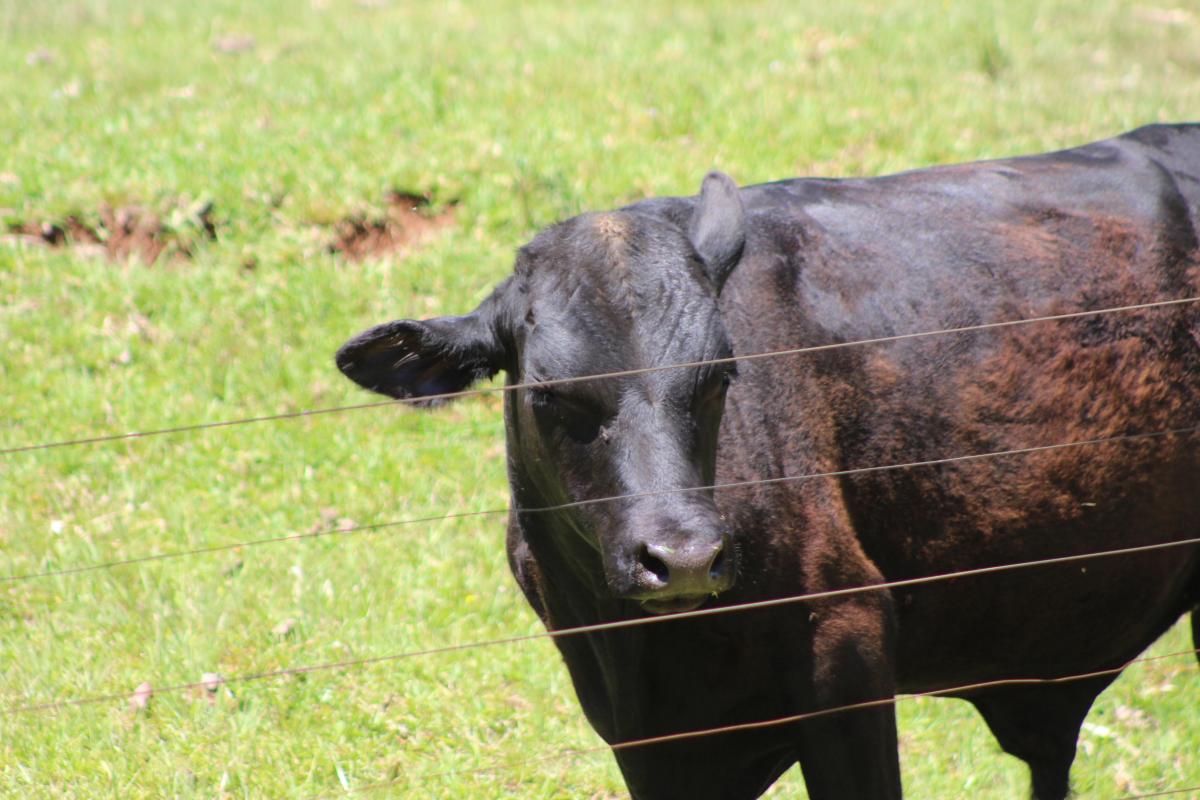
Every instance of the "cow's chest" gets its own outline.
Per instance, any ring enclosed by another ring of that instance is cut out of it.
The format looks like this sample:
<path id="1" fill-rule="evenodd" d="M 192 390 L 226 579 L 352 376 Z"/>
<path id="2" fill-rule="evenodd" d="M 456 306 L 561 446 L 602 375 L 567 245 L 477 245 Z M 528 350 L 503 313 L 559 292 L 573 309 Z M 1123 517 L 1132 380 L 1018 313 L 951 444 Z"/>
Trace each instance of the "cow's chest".
<path id="1" fill-rule="evenodd" d="M 628 681 L 636 684 L 643 709 L 639 716 L 650 735 L 704 729 L 739 722 L 760 720 L 795 712 L 805 683 L 800 636 L 753 620 L 747 614 L 738 620 L 725 619 L 667 622 L 651 626 L 658 630 L 648 631 L 640 665 L 621 665 L 616 668 L 626 670 Z M 618 705 L 629 698 L 612 698 Z"/>

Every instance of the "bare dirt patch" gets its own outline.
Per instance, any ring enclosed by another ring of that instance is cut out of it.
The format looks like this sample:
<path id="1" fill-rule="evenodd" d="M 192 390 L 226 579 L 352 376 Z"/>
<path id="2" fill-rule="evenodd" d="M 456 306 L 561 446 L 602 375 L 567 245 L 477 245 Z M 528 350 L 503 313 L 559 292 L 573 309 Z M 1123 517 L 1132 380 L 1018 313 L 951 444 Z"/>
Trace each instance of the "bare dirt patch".
<path id="1" fill-rule="evenodd" d="M 430 208 L 430 198 L 425 195 L 396 190 L 386 196 L 387 208 L 385 215 L 373 218 L 358 214 L 339 221 L 334 225 L 335 238 L 327 246 L 328 252 L 341 254 L 354 261 L 404 254 L 414 248 L 431 240 L 437 233 L 453 224 L 457 204 L 449 203 L 441 212 L 433 213 Z"/>
<path id="2" fill-rule="evenodd" d="M 196 209 L 175 225 L 168 224 L 155 214 L 137 206 L 114 208 L 105 206 L 98 211 L 94 223 L 76 214 L 62 220 L 9 224 L 7 236 L 0 236 L 0 242 L 18 243 L 55 248 L 69 248 L 81 255 L 108 258 L 114 261 L 126 261 L 134 257 L 149 265 L 159 260 L 189 260 L 200 242 L 216 239 L 216 228 L 210 202 Z"/>

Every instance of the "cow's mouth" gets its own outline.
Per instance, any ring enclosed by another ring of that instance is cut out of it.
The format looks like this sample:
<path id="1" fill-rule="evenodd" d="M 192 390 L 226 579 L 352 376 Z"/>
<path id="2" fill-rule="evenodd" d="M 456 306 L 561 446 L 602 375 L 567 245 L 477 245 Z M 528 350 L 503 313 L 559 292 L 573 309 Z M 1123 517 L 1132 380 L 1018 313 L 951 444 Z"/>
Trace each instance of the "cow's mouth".
<path id="1" fill-rule="evenodd" d="M 649 599 L 641 601 L 640 605 L 647 612 L 658 615 L 680 613 L 697 609 L 712 595 L 704 594 L 700 595 L 681 596 L 663 599 Z"/>

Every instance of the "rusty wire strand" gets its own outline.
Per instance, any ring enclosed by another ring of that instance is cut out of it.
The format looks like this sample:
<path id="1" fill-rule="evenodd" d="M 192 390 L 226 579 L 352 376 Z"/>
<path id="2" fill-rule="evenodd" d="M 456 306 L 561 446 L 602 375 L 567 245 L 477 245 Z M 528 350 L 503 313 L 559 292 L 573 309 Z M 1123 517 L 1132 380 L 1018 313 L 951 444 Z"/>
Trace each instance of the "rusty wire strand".
<path id="1" fill-rule="evenodd" d="M 430 395 L 273 414 L 204 423 L 196 423 L 162 428 L 22 445 L 0 449 L 0 456 L 20 453 L 127 440 L 133 440 L 177 433 L 214 429 L 399 405 L 423 404 L 532 388 L 571 384 L 587 381 L 633 376 L 663 371 L 818 352 L 952 334 L 975 332 L 1045 322 L 1062 321 L 1122 312 L 1160 308 L 1198 302 L 1200 296 L 1188 297 L 1099 309 L 885 336 L 865 339 L 747 354 L 729 357 L 639 368 L 543 381 L 512 384 Z"/>
<path id="2" fill-rule="evenodd" d="M 1196 793 L 1200 794 L 1200 785 L 1195 786 L 1175 788 L 1176 789 L 1163 790 L 1133 795 L 1127 795 L 1117 800 L 1142 800 L 1145 798 L 1154 798 L 1185 793 Z"/>
<path id="3" fill-rule="evenodd" d="M 514 509 L 517 514 L 549 513 L 612 502 L 675 494 L 734 489 L 826 478 L 837 478 L 869 473 L 938 466 L 1001 457 L 1023 455 L 1071 448 L 1200 432 L 1200 424 L 1157 431 L 1118 435 L 1067 442 L 925 460 L 726 483 L 649 491 L 582 500 L 538 508 Z M 330 530 L 296 533 L 133 557 L 111 561 L 0 577 L 0 584 L 79 574 L 135 564 L 168 560 L 286 542 L 362 533 L 411 525 L 509 513 L 510 509 L 506 507 L 428 516 L 346 527 Z"/>
<path id="4" fill-rule="evenodd" d="M 1033 567 L 1054 565 L 1189 546 L 1200 545 L 1200 537 L 1168 542 L 977 568 L 933 575 L 723 606 L 704 608 L 672 614 L 633 618 L 500 638 L 460 643 L 378 656 L 280 669 L 223 678 L 223 683 L 242 683 L 274 678 L 355 667 L 543 639 L 553 639 L 683 620 L 834 598 Z M 128 698 L 128 691 L 51 702 L 8 706 L 0 710 L 0 716 L 98 704 Z M 206 686 L 207 681 L 169 685 L 155 690 L 156 693 L 181 691 Z"/>
<path id="5" fill-rule="evenodd" d="M 409 781 L 504 770 L 536 764 L 599 754 L 610 750 L 617 751 L 683 740 L 776 727 L 846 712 L 890 706 L 902 701 L 934 697 L 950 696 L 1006 686 L 1053 685 L 1119 674 L 1129 667 L 1185 656 L 1193 656 L 1200 652 L 1200 647 L 1153 656 L 1135 658 L 1111 668 L 1050 678 L 1025 678 L 1003 679 L 959 685 L 920 692 L 899 694 L 894 696 L 758 721 L 719 726 L 584 748 L 572 748 L 528 759 L 463 769 L 429 772 L 366 785 L 350 790 L 356 793 L 364 793 L 397 786 Z M 1190 787 L 1125 797 L 1120 800 L 1134 800 L 1192 791 Z"/>

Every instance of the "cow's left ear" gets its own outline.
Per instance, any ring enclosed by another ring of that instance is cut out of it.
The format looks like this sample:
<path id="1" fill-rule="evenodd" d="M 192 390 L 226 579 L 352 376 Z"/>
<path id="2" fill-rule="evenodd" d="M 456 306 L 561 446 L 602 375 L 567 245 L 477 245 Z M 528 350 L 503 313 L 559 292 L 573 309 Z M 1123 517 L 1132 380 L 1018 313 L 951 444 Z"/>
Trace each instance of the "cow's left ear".
<path id="1" fill-rule="evenodd" d="M 349 378 L 364 388 L 395 398 L 420 398 L 462 391 L 478 380 L 492 377 L 504 367 L 504 348 L 498 333 L 500 288 L 470 314 L 419 320 L 397 320 L 371 328 L 349 340 L 337 352 L 335 358 L 338 368 Z"/>
<path id="2" fill-rule="evenodd" d="M 693 247 L 704 262 L 706 272 L 719 293 L 728 276 L 739 261 L 745 244 L 745 209 L 736 183 L 726 174 L 713 170 L 705 177 L 688 228 L 688 237 Z"/>

